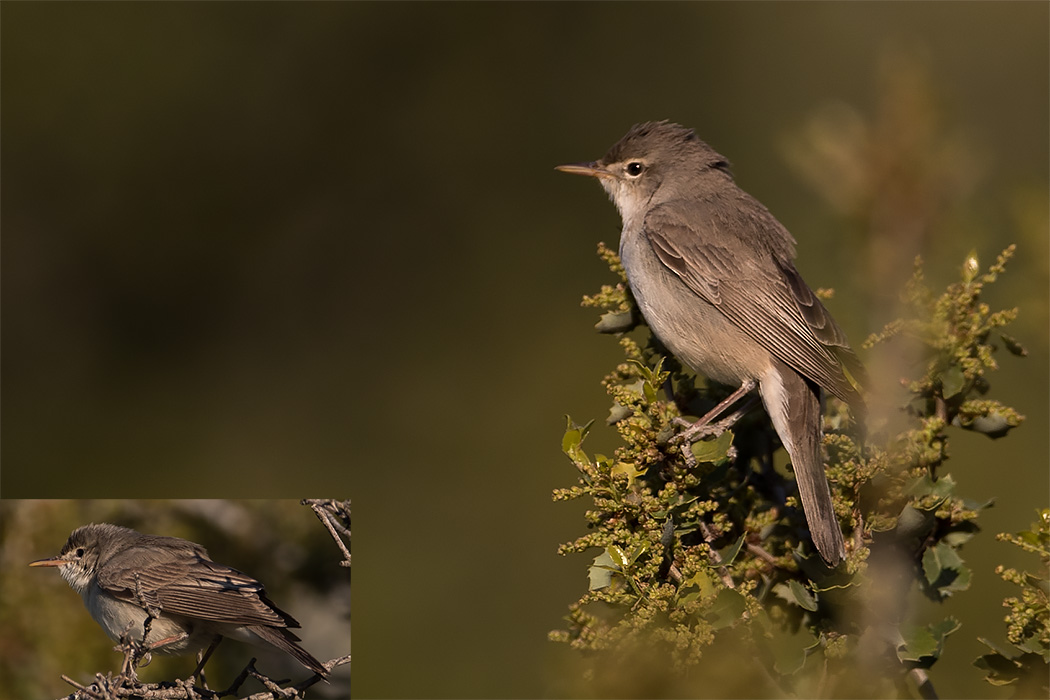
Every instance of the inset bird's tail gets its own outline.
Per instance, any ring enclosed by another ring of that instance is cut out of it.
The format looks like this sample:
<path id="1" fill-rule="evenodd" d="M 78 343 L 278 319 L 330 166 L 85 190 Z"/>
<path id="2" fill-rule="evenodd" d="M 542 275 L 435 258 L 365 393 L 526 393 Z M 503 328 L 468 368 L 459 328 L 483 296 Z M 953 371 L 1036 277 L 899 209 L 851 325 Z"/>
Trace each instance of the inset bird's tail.
<path id="1" fill-rule="evenodd" d="M 329 676 L 329 671 L 314 657 L 297 643 L 300 639 L 284 627 L 272 627 L 260 625 L 252 625 L 247 628 L 263 641 L 289 654 L 307 668 L 324 677 Z"/>

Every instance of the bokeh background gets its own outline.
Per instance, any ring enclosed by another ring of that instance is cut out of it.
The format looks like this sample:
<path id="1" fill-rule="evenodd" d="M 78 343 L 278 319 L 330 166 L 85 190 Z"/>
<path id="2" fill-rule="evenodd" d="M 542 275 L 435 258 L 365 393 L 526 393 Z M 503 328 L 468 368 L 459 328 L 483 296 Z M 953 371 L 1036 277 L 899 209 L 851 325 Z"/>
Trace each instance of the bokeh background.
<path id="1" fill-rule="evenodd" d="M 894 294 L 920 252 L 935 288 L 954 280 L 965 255 L 974 249 L 985 267 L 1010 242 L 1020 254 L 986 297 L 992 305 L 1022 308 L 1012 332 L 1031 352 L 1024 360 L 1003 353 L 992 394 L 1028 415 L 1027 424 L 1002 441 L 954 431 L 950 470 L 965 495 L 997 503 L 981 520 L 987 534 L 963 550 L 975 573 L 970 592 L 918 616 L 957 615 L 963 622 L 932 676 L 944 697 L 1001 697 L 969 663 L 985 650 L 976 637 L 1004 640 L 1000 599 L 1014 592 L 991 571 L 996 563 L 1034 566 L 990 535 L 1025 528 L 1048 499 L 1048 19 L 1046 3 L 757 3 L 654 4 L 176 3 L 4 3 L 0 9 L 0 123 L 3 434 L 0 486 L 4 498 L 352 497 L 357 517 L 356 694 L 361 697 L 501 697 L 587 695 L 570 652 L 545 639 L 586 586 L 586 561 L 559 559 L 555 546 L 581 533 L 583 504 L 553 504 L 549 491 L 574 482 L 574 471 L 559 449 L 565 413 L 581 422 L 606 416 L 608 401 L 598 382 L 620 355 L 614 340 L 593 333 L 594 314 L 577 303 L 611 277 L 593 252 L 598 240 L 616 243 L 619 219 L 595 183 L 554 172 L 555 164 L 597 158 L 636 121 L 667 118 L 686 123 L 731 160 L 739 183 L 769 207 L 799 240 L 799 268 L 811 285 L 837 289 L 829 307 L 856 344 L 894 315 Z M 589 446 L 610 448 L 609 435 L 600 431 Z"/>

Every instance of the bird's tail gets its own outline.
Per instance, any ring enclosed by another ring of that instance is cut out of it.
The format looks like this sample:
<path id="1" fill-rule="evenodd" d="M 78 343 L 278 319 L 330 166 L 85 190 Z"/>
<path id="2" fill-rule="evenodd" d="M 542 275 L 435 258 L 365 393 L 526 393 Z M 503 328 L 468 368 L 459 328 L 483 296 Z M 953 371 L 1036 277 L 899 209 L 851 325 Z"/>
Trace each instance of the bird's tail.
<path id="1" fill-rule="evenodd" d="M 282 627 L 272 627 L 260 625 L 252 625 L 247 628 L 265 642 L 291 655 L 303 665 L 323 677 L 327 677 L 330 673 L 318 660 L 298 644 L 299 638 L 291 632 Z"/>
<path id="2" fill-rule="evenodd" d="M 822 431 L 822 414 L 819 387 L 791 369 L 782 365 L 774 371 L 775 376 L 764 378 L 760 383 L 762 398 L 776 430 L 789 454 L 795 473 L 801 500 L 813 543 L 821 557 L 830 566 L 835 566 L 845 558 L 845 547 L 840 527 L 834 512 L 828 483 L 825 474 L 821 453 Z"/>

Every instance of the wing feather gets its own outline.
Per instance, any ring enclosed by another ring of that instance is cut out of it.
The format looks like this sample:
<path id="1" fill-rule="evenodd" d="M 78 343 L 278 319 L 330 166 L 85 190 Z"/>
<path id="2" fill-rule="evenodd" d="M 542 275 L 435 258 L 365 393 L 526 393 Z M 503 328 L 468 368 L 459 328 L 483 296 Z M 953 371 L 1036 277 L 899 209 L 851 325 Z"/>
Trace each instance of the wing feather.
<path id="1" fill-rule="evenodd" d="M 709 201 L 689 202 L 694 214 L 688 223 L 682 223 L 682 216 L 671 216 L 669 204 L 657 206 L 646 217 L 644 231 L 658 258 L 696 294 L 710 303 L 763 347 L 832 394 L 852 403 L 860 396 L 842 371 L 843 355 L 856 360 L 842 331 L 796 270 L 792 261 L 793 249 L 790 236 L 765 208 L 749 197 L 752 207 L 735 207 L 732 214 L 712 215 Z M 732 251 L 746 245 L 761 258 L 747 261 Z"/>
<path id="2" fill-rule="evenodd" d="M 210 560 L 202 547 L 187 542 L 185 547 L 156 547 L 145 541 L 124 551 L 108 561 L 96 580 L 102 588 L 118 598 L 129 602 L 140 603 L 140 598 L 165 613 L 204 620 L 242 625 L 268 625 L 284 627 L 299 627 L 298 622 L 278 608 L 266 597 L 263 584 L 242 572 Z"/>

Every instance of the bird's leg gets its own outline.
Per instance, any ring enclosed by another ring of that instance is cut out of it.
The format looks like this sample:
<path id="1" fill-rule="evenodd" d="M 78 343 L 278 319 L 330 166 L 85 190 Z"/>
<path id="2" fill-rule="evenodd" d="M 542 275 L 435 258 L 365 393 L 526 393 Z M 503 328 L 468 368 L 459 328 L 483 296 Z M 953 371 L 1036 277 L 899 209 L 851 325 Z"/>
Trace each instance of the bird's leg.
<path id="1" fill-rule="evenodd" d="M 142 633 L 142 642 L 135 640 L 130 634 L 133 623 L 129 623 L 120 637 L 120 645 L 116 648 L 124 653 L 121 669 L 121 676 L 128 678 L 133 682 L 137 682 L 137 673 L 136 669 L 139 665 L 140 660 L 144 660 L 143 665 L 147 665 L 151 659 L 150 650 L 154 647 L 145 643 L 150 631 L 152 622 L 155 618 L 151 611 L 147 610 L 147 615 L 143 622 Z"/>
<path id="2" fill-rule="evenodd" d="M 747 404 L 720 421 L 702 426 L 698 431 L 687 430 L 682 434 L 693 433 L 688 441 L 683 441 L 682 454 L 689 468 L 695 467 L 697 463 L 695 455 L 690 448 L 691 444 L 711 435 L 720 435 L 737 422 L 750 408 L 753 402 L 749 401 Z M 736 448 L 731 446 L 726 455 L 731 459 L 736 459 Z"/>
<path id="3" fill-rule="evenodd" d="M 132 679 L 137 680 L 137 675 L 135 669 L 138 665 L 148 665 L 151 660 L 151 652 L 155 649 L 183 639 L 187 636 L 185 633 L 160 640 L 152 643 L 148 642 L 153 620 L 157 619 L 161 613 L 160 608 L 150 604 L 145 595 L 139 574 L 135 573 L 135 591 L 137 600 L 147 614 L 143 621 L 141 642 L 134 641 L 129 635 L 130 625 L 122 636 L 122 644 L 127 645 L 128 651 L 125 655 L 124 663 L 122 667 L 122 674 L 129 673 Z M 139 663 L 141 659 L 143 663 Z"/>
<path id="4" fill-rule="evenodd" d="M 204 672 L 204 667 L 215 649 L 224 638 L 220 635 L 216 635 L 212 642 L 206 650 L 198 653 L 198 664 L 190 678 L 199 677 L 203 688 L 208 688 Z"/>
<path id="5" fill-rule="evenodd" d="M 757 386 L 757 382 L 752 379 L 748 379 L 735 391 L 720 402 L 706 414 L 691 424 L 687 430 L 680 434 L 674 439 L 690 442 L 694 442 L 704 435 L 696 436 L 711 422 Z M 741 410 L 736 412 L 731 416 L 736 416 L 738 420 L 754 401 L 752 400 Z M 674 421 L 680 424 L 688 424 L 687 419 L 678 418 Z"/>
<path id="6" fill-rule="evenodd" d="M 164 646 L 182 641 L 189 637 L 188 633 L 184 632 L 180 632 L 179 634 L 173 635 L 157 641 L 150 643 L 146 648 L 151 651 L 160 648 Z"/>
<path id="7" fill-rule="evenodd" d="M 123 659 L 120 672 L 120 676 L 127 678 L 133 681 L 137 681 L 137 675 L 136 668 L 139 649 L 139 644 L 125 636 L 121 638 L 121 642 L 117 649 L 123 653 Z"/>
<path id="8" fill-rule="evenodd" d="M 757 386 L 757 382 L 751 378 L 743 382 L 740 387 L 720 402 L 706 414 L 694 422 L 685 430 L 674 437 L 672 441 L 680 443 L 684 446 L 683 455 L 689 467 L 695 466 L 695 458 L 689 448 L 691 444 L 709 435 L 719 435 L 737 422 L 753 405 L 756 399 L 754 396 L 738 409 L 721 420 L 712 422 Z M 678 418 L 674 421 L 680 424 L 688 423 L 685 419 Z"/>
<path id="9" fill-rule="evenodd" d="M 140 642 L 126 635 L 120 639 L 120 645 L 115 648 L 123 653 L 123 659 L 121 667 L 120 675 L 131 680 L 133 682 L 137 682 L 137 672 L 136 670 L 139 665 L 147 665 L 151 659 L 151 655 L 147 648 Z"/>

